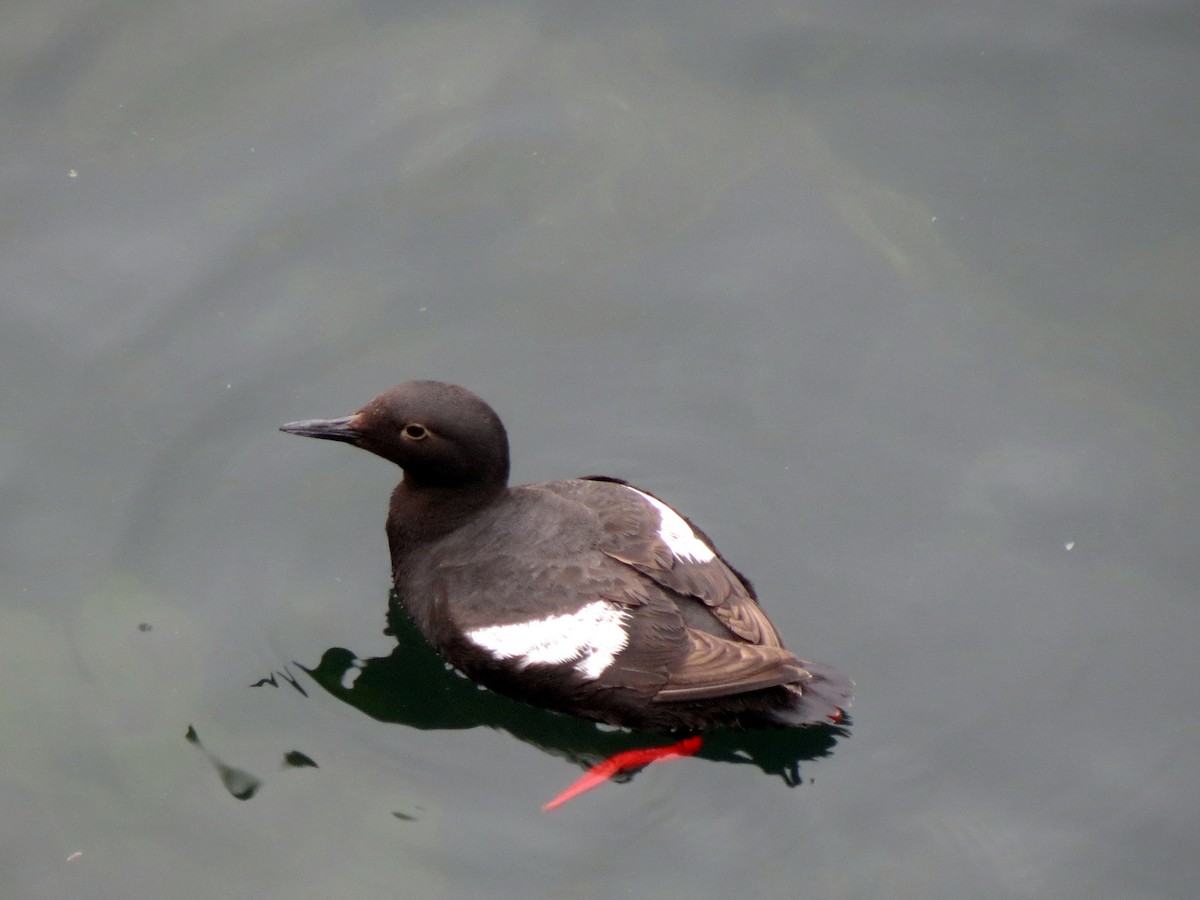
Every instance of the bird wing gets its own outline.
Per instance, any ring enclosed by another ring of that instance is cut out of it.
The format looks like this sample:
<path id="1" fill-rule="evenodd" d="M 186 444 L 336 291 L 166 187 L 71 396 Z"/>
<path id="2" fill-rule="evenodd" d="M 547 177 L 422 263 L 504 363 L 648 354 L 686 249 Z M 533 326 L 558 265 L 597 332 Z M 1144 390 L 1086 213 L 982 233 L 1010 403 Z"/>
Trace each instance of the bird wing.
<path id="1" fill-rule="evenodd" d="M 666 684 L 654 697 L 654 701 L 677 701 L 713 698 L 797 682 L 807 677 L 807 671 L 791 653 L 781 648 L 757 646 L 732 641 L 687 628 L 688 651 L 684 659 L 673 668 Z"/>
<path id="2" fill-rule="evenodd" d="M 793 682 L 807 677 L 802 664 L 786 649 L 754 597 L 752 587 L 719 556 L 705 535 L 680 517 L 672 523 L 684 534 L 663 536 L 660 500 L 622 483 L 576 480 L 529 486 L 558 496 L 561 506 L 544 520 L 558 524 L 544 534 L 522 532 L 520 544 L 540 547 L 539 555 L 512 556 L 513 530 L 497 528 L 490 533 L 467 526 L 439 550 L 434 581 L 445 602 L 427 610 L 426 625 L 444 647 L 466 638 L 489 652 L 491 661 L 476 659 L 477 670 L 467 673 L 502 691 L 506 686 L 539 696 L 549 706 L 553 695 L 620 687 L 657 702 L 697 700 L 726 696 Z M 615 621 L 624 633 L 616 643 L 604 644 Z M 693 556 L 680 554 L 681 541 L 691 541 Z M 578 536 L 578 545 L 562 537 L 564 532 Z M 521 516 L 515 521 L 536 523 L 535 517 Z M 517 488 L 516 503 L 527 500 Z"/>
<path id="3" fill-rule="evenodd" d="M 733 634 L 749 643 L 767 647 L 784 647 L 780 636 L 759 605 L 751 583 L 726 562 L 703 531 L 650 493 L 619 480 L 598 476 L 589 476 L 576 482 L 592 488 L 586 500 L 601 505 L 604 540 L 599 549 L 609 556 L 633 568 L 659 585 L 677 594 L 701 603 Z M 673 539 L 669 544 L 664 532 Z"/>

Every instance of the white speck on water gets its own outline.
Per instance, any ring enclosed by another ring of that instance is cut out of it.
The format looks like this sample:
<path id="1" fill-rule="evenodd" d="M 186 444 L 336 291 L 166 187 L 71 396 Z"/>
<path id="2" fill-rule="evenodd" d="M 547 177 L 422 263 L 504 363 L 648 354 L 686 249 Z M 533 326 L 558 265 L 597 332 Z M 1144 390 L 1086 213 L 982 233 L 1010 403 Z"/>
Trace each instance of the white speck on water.
<path id="1" fill-rule="evenodd" d="M 1068 541 L 1063 545 L 1065 550 L 1070 551 L 1075 547 L 1076 543 L 1075 541 Z"/>

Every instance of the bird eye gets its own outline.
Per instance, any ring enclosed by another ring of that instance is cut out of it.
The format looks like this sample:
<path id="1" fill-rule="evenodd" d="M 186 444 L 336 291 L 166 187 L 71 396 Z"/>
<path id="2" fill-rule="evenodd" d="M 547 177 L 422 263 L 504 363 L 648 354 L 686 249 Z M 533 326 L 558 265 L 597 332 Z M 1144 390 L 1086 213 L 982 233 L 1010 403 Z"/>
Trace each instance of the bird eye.
<path id="1" fill-rule="evenodd" d="M 422 440 L 428 437 L 429 433 L 425 426 L 417 423 L 411 423 L 404 426 L 402 431 L 403 436 L 411 440 Z"/>

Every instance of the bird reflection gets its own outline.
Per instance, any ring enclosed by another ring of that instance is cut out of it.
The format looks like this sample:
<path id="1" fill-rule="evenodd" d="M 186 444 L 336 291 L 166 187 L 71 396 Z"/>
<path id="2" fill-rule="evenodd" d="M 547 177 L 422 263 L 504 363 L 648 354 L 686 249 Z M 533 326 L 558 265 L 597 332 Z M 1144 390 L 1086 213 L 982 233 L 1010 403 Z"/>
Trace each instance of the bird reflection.
<path id="1" fill-rule="evenodd" d="M 680 734 L 624 730 L 538 708 L 485 690 L 452 669 L 420 635 L 392 591 L 389 597 L 387 633 L 398 642 L 389 656 L 360 660 L 348 649 L 337 647 L 326 650 L 315 667 L 295 663 L 328 693 L 380 721 L 401 724 L 423 730 L 464 729 L 484 726 L 502 730 L 546 753 L 586 769 L 623 752 L 678 741 Z M 702 746 L 695 756 L 717 762 L 754 766 L 793 787 L 802 783 L 800 763 L 830 755 L 839 739 L 849 735 L 849 718 L 839 723 L 798 728 L 728 729 L 704 731 Z M 304 694 L 303 686 L 288 673 L 275 673 Z M 633 773 L 622 773 L 614 780 L 627 781 Z M 259 682 L 277 685 L 273 675 Z"/>

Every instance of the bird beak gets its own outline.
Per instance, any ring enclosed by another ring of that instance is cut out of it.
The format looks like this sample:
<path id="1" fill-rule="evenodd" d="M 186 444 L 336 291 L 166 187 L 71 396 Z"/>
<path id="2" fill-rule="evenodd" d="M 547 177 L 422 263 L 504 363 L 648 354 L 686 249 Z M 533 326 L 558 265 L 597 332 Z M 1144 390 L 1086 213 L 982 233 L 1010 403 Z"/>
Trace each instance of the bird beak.
<path id="1" fill-rule="evenodd" d="M 356 428 L 359 418 L 357 414 L 351 416 L 333 419 L 316 419 L 299 421 L 286 424 L 280 427 L 280 431 L 314 438 L 338 441 L 357 444 L 363 435 Z"/>

